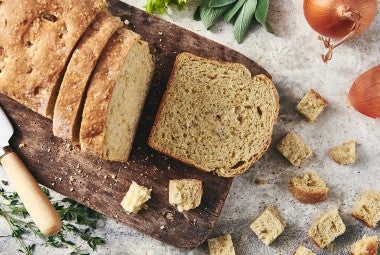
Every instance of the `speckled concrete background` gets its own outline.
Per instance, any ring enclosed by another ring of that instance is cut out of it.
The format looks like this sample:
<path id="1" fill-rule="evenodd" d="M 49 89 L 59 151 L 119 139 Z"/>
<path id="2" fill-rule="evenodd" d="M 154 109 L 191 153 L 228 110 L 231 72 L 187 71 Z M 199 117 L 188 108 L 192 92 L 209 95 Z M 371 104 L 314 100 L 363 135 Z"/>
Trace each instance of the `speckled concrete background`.
<path id="1" fill-rule="evenodd" d="M 237 44 L 232 37 L 232 26 L 220 23 L 209 31 L 205 30 L 202 24 L 191 19 L 194 10 L 200 0 L 188 0 L 192 2 L 181 12 L 172 12 L 163 18 L 232 48 L 246 55 L 260 64 L 271 73 L 280 95 L 280 109 L 279 118 L 274 130 L 272 145 L 266 154 L 245 174 L 235 179 L 228 198 L 212 236 L 231 233 L 237 254 L 291 254 L 299 243 L 306 246 L 318 254 L 348 254 L 350 244 L 366 234 L 380 236 L 380 229 L 371 230 L 350 216 L 354 204 L 362 190 L 369 188 L 380 190 L 380 120 L 371 119 L 356 112 L 349 105 L 347 99 L 348 90 L 355 78 L 368 69 L 380 63 L 380 14 L 362 36 L 343 45 L 336 50 L 332 61 L 327 65 L 323 64 L 319 56 L 324 50 L 320 41 L 316 40 L 316 35 L 309 27 L 304 19 L 301 0 L 271 0 L 269 19 L 277 35 L 268 34 L 262 27 L 255 26 L 243 44 Z M 194 255 L 207 254 L 207 247 L 204 243 L 198 249 L 191 251 L 178 250 L 108 219 L 104 219 L 95 234 L 105 238 L 107 243 L 92 254 L 147 254 L 151 255 L 168 254 L 190 254 Z M 320 251 L 309 239 L 306 233 L 313 219 L 323 211 L 335 207 L 340 207 L 342 217 L 347 227 L 346 233 L 334 241 L 334 252 Z M 315 205 L 304 205 L 294 200 L 286 188 L 290 178 L 309 170 L 315 170 L 324 178 L 330 189 L 328 201 Z M 261 243 L 249 228 L 250 221 L 256 216 L 269 204 L 274 205 L 288 224 L 284 232 L 269 248 Z M 313 150 L 313 156 L 298 168 L 292 166 L 272 147 L 291 129 L 300 135 Z M 310 88 L 314 88 L 331 103 L 315 123 L 308 123 L 297 114 L 294 108 L 297 103 Z M 359 143 L 358 148 L 359 158 L 356 164 L 349 166 L 339 166 L 329 159 L 327 153 L 329 149 L 349 139 L 356 139 Z M 9 235 L 9 231 L 5 223 L 0 218 L 0 254 L 15 254 L 19 245 Z M 37 246 L 36 254 L 64 254 L 68 251 Z M 144 1 L 125 0 L 131 4 L 142 8 Z M 268 184 L 258 185 L 253 181 L 258 178 L 266 180 Z"/>

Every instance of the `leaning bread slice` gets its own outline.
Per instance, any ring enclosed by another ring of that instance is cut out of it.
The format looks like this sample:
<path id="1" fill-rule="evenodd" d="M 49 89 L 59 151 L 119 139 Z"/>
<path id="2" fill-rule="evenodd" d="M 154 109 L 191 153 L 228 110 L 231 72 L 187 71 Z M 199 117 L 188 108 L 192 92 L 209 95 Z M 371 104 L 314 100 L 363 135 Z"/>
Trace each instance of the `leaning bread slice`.
<path id="1" fill-rule="evenodd" d="M 141 40 L 139 35 L 131 31 L 121 27 L 113 36 L 103 52 L 97 64 L 89 86 L 85 104 L 84 106 L 80 131 L 80 144 L 83 151 L 89 152 L 107 160 L 122 161 L 127 161 L 129 156 L 140 116 L 153 73 L 154 65 L 149 51 L 149 47 L 147 43 Z"/>
<path id="2" fill-rule="evenodd" d="M 84 101 L 87 90 L 87 86 L 93 70 L 105 46 L 117 29 L 124 25 L 119 18 L 113 16 L 107 12 L 102 12 L 97 15 L 94 21 L 81 39 L 72 56 L 66 70 L 60 89 L 54 111 L 53 122 L 53 131 L 54 135 L 77 143 L 79 139 L 79 132 L 81 112 L 83 108 Z"/>
<path id="3" fill-rule="evenodd" d="M 56 98 L 58 93 L 61 76 L 76 44 L 100 10 L 105 9 L 107 5 L 105 0 L 67 0 L 63 1 L 53 0 L 49 1 L 29 0 L 22 1 L 0 1 L 0 48 L 2 52 L 2 60 L 0 76 L 0 91 L 46 117 L 52 118 Z"/>
<path id="4" fill-rule="evenodd" d="M 148 142 L 151 147 L 167 155 L 194 166 L 199 169 L 208 172 L 214 172 L 221 176 L 230 177 L 243 173 L 255 161 L 264 153 L 270 143 L 273 126 L 278 114 L 278 94 L 271 80 L 263 74 L 252 77 L 248 69 L 241 64 L 221 62 L 199 57 L 189 53 L 182 53 L 177 56 L 166 91 L 159 108 Z"/>

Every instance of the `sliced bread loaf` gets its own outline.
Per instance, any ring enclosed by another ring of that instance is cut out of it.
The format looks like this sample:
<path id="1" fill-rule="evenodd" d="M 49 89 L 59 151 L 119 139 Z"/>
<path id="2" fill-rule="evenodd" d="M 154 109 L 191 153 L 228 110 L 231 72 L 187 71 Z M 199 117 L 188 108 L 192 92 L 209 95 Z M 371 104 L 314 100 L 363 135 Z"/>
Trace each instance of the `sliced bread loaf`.
<path id="1" fill-rule="evenodd" d="M 79 42 L 71 58 L 66 70 L 60 89 L 54 111 L 53 122 L 53 131 L 54 135 L 74 142 L 79 142 L 79 133 L 81 114 L 87 90 L 87 85 L 93 70 L 105 46 L 115 31 L 123 25 L 120 19 L 111 15 L 107 12 L 101 12 L 96 17 L 94 21 L 85 33 Z"/>
<path id="2" fill-rule="evenodd" d="M 44 116 L 52 117 L 55 102 L 59 88 L 60 79 L 63 74 L 67 62 L 77 42 L 94 19 L 97 13 L 107 7 L 106 0 L 67 0 L 63 1 L 53 0 L 21 0 L 19 1 L 1 1 L 0 16 L 0 47 L 3 53 L 0 75 L 0 92 L 4 93 Z"/>
<path id="3" fill-rule="evenodd" d="M 234 63 L 225 63 L 199 57 L 189 53 L 182 53 L 177 56 L 166 91 L 159 108 L 148 142 L 151 147 L 161 152 L 207 172 L 216 172 L 219 176 L 231 177 L 242 173 L 247 170 L 250 165 L 262 156 L 270 143 L 273 126 L 278 114 L 278 94 L 271 80 L 264 75 L 252 76 L 247 68 L 240 64 Z"/>
<path id="4" fill-rule="evenodd" d="M 103 52 L 96 66 L 89 85 L 86 101 L 84 106 L 80 131 L 80 144 L 83 151 L 93 153 L 106 160 L 127 161 L 129 156 L 140 116 L 153 73 L 154 67 L 148 44 L 140 39 L 139 35 L 131 31 L 121 27 L 112 37 Z"/>

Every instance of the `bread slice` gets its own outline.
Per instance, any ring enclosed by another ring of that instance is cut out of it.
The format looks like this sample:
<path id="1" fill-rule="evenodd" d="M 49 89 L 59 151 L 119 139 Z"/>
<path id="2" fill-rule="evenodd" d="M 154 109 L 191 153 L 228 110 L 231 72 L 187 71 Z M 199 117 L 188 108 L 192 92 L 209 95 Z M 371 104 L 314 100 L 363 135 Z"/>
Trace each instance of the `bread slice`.
<path id="1" fill-rule="evenodd" d="M 318 217 L 314 223 L 309 230 L 308 234 L 317 246 L 321 249 L 325 248 L 328 245 L 337 237 L 341 235 L 346 231 L 346 227 L 339 215 L 338 209 L 334 209 L 327 211 Z"/>
<path id="2" fill-rule="evenodd" d="M 119 18 L 112 15 L 105 11 L 99 13 L 96 17 L 94 21 L 82 37 L 73 53 L 69 63 L 66 69 L 55 106 L 53 120 L 53 131 L 54 135 L 71 141 L 77 143 L 79 142 L 79 133 L 81 114 L 87 90 L 87 86 L 94 68 L 101 54 L 104 47 L 118 28 L 122 27 L 123 23 Z"/>
<path id="3" fill-rule="evenodd" d="M 318 93 L 312 89 L 310 89 L 307 93 L 296 106 L 296 110 L 308 121 L 310 122 L 315 121 L 323 110 L 328 104 L 328 102 Z"/>
<path id="4" fill-rule="evenodd" d="M 306 203 L 311 204 L 321 202 L 326 200 L 327 198 L 328 189 L 323 179 L 319 177 L 317 173 L 313 171 L 305 174 L 299 177 L 293 177 L 289 184 L 289 189 L 293 196 L 302 203 Z"/>
<path id="5" fill-rule="evenodd" d="M 121 27 L 113 36 L 103 52 L 95 68 L 88 90 L 86 101 L 84 106 L 81 126 L 80 131 L 80 143 L 82 151 L 93 153 L 106 160 L 122 161 L 127 161 L 131 150 L 134 137 L 153 73 L 154 67 L 148 44 L 140 39 L 139 35 L 131 31 Z"/>
<path id="6" fill-rule="evenodd" d="M 21 1 L 2 1 L 0 11 L 0 46 L 3 50 L 2 68 L 0 74 L 0 91 L 46 117 L 52 118 L 56 98 L 58 93 L 60 81 L 66 65 L 77 42 L 94 19 L 97 13 L 107 7 L 106 0 L 67 0 L 63 1 L 53 0 L 49 1 L 31 0 Z"/>
<path id="7" fill-rule="evenodd" d="M 129 188 L 126 194 L 123 198 L 120 204 L 123 208 L 128 214 L 132 213 L 137 214 L 145 204 L 151 197 L 151 192 L 152 190 L 140 185 L 133 181 Z"/>
<path id="8" fill-rule="evenodd" d="M 209 254 L 212 255 L 235 255 L 235 252 L 231 236 L 230 234 L 226 234 L 228 235 L 221 236 L 214 238 L 208 239 Z"/>
<path id="9" fill-rule="evenodd" d="M 207 172 L 214 172 L 221 176 L 230 177 L 243 173 L 254 162 L 261 157 L 269 145 L 274 124 L 278 114 L 278 94 L 271 80 L 264 75 L 251 76 L 249 70 L 240 64 L 223 62 L 202 58 L 189 53 L 181 53 L 176 58 L 166 91 L 160 105 L 148 142 L 151 147 L 160 152 Z"/>
<path id="10" fill-rule="evenodd" d="M 200 205 L 203 194 L 203 186 L 201 180 L 193 179 L 183 179 L 179 180 L 169 180 L 169 204 L 176 206 L 178 211 L 181 212 L 196 208 Z"/>
<path id="11" fill-rule="evenodd" d="M 374 190 L 365 190 L 361 195 L 357 203 L 356 204 L 352 213 L 353 217 L 360 220 L 364 223 L 369 227 L 372 228 L 376 228 L 377 224 L 380 220 L 380 192 L 378 192 Z"/>
<path id="12" fill-rule="evenodd" d="M 286 226 L 286 222 L 282 220 L 280 216 L 276 210 L 273 206 L 269 206 L 251 223 L 250 227 L 252 230 L 264 244 L 269 245 L 283 232 Z"/>
<path id="13" fill-rule="evenodd" d="M 276 149 L 294 166 L 299 166 L 303 160 L 307 159 L 308 158 L 312 155 L 312 151 L 310 147 L 305 143 L 302 140 L 298 135 L 293 132 L 289 132 L 276 146 Z"/>
<path id="14" fill-rule="evenodd" d="M 351 164 L 355 163 L 357 158 L 356 146 L 356 142 L 355 140 L 352 140 L 345 142 L 342 144 L 331 149 L 329 153 L 329 155 L 336 163 L 341 164 Z"/>
<path id="15" fill-rule="evenodd" d="M 378 241 L 378 237 L 376 236 L 369 236 L 371 237 L 364 236 L 362 239 L 357 241 L 351 245 L 351 255 L 377 255 L 378 253 L 378 246 L 379 248 Z"/>
<path id="16" fill-rule="evenodd" d="M 292 254 L 295 255 L 317 255 L 309 249 L 303 246 L 298 246 L 294 253 Z"/>

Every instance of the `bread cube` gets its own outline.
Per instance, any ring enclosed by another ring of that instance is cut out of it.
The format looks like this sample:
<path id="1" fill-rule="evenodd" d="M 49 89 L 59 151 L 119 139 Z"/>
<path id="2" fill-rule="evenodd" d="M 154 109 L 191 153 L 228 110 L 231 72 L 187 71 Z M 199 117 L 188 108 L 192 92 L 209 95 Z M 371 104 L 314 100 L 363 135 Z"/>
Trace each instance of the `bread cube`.
<path id="1" fill-rule="evenodd" d="M 212 255 L 235 255 L 235 252 L 232 240 L 230 234 L 228 234 L 226 235 L 210 239 L 208 239 L 209 254 Z"/>
<path id="2" fill-rule="evenodd" d="M 299 166 L 303 160 L 307 159 L 308 158 L 312 155 L 312 151 L 309 146 L 304 143 L 298 135 L 297 136 L 294 132 L 290 132 L 276 145 L 276 149 L 294 166 Z"/>
<path id="3" fill-rule="evenodd" d="M 314 223 L 309 230 L 308 234 L 317 246 L 321 249 L 325 248 L 328 245 L 337 237 L 341 235 L 346 231 L 346 227 L 339 214 L 338 209 L 334 209 L 327 211 L 318 217 Z"/>
<path id="4" fill-rule="evenodd" d="M 292 254 L 295 255 L 317 255 L 309 249 L 303 246 L 298 246 L 294 253 Z"/>
<path id="5" fill-rule="evenodd" d="M 310 89 L 307 93 L 296 106 L 296 110 L 308 121 L 315 121 L 320 114 L 323 110 L 328 104 L 328 102 L 318 93 L 312 89 Z"/>
<path id="6" fill-rule="evenodd" d="M 323 179 L 319 177 L 317 173 L 313 171 L 306 173 L 299 177 L 293 177 L 289 184 L 289 189 L 293 196 L 298 200 L 303 203 L 307 203 L 311 204 L 320 202 L 326 200 L 327 198 L 328 189 Z"/>
<path id="7" fill-rule="evenodd" d="M 351 140 L 346 142 L 342 144 L 331 149 L 329 153 L 329 155 L 336 163 L 341 164 L 354 164 L 357 158 L 356 147 L 356 142 L 355 140 Z"/>
<path id="8" fill-rule="evenodd" d="M 273 206 L 269 206 L 251 223 L 250 227 L 252 230 L 264 244 L 269 245 L 285 230 L 286 224 L 281 218 L 276 210 Z"/>
<path id="9" fill-rule="evenodd" d="M 146 188 L 137 184 L 136 182 L 132 181 L 132 183 L 130 186 L 128 191 L 120 203 L 124 209 L 128 214 L 133 213 L 137 214 L 140 209 L 144 206 L 145 202 L 146 202 L 150 199 L 151 189 Z"/>
<path id="10" fill-rule="evenodd" d="M 351 245 L 351 255 L 377 255 L 378 253 L 378 238 L 377 236 L 373 236 L 369 237 L 364 236 L 362 239 L 357 241 Z"/>
<path id="11" fill-rule="evenodd" d="M 203 192 L 202 181 L 195 179 L 183 179 L 179 180 L 169 180 L 169 204 L 176 206 L 178 211 L 181 212 L 196 208 L 200 205 Z"/>
<path id="12" fill-rule="evenodd" d="M 366 190 L 368 191 L 364 191 L 356 204 L 352 213 L 353 217 L 354 217 L 360 220 L 365 223 L 368 227 L 372 228 L 376 228 L 378 221 L 379 223 L 380 217 L 380 192 L 378 192 L 374 190 Z"/>

